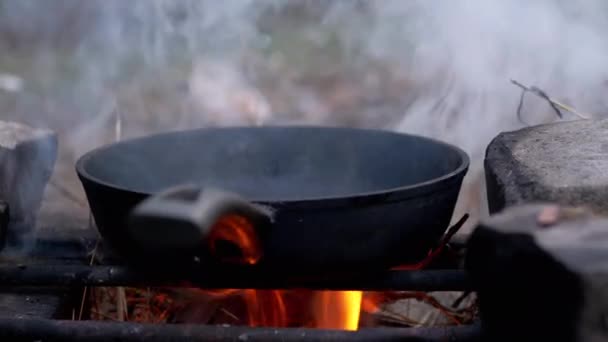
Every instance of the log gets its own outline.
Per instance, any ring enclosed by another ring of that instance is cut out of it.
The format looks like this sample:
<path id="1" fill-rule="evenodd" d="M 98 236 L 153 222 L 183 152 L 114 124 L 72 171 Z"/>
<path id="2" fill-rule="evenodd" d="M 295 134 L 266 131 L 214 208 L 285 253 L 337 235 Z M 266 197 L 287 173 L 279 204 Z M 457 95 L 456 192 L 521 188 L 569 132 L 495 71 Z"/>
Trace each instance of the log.
<path id="1" fill-rule="evenodd" d="M 465 262 L 465 266 L 473 287 L 477 290 L 480 312 L 485 340 L 498 341 L 596 341 L 608 339 L 608 248 L 608 219 L 597 215 L 587 209 L 549 204 L 528 204 L 509 208 L 480 223 L 469 239 Z"/>
<path id="2" fill-rule="evenodd" d="M 582 120 L 535 126 L 512 132 L 505 132 L 493 139 L 486 150 L 485 163 L 488 203 L 490 214 L 496 213 L 509 206 L 533 202 L 550 202 L 573 206 L 587 206 L 599 212 L 608 214 L 608 167 L 608 120 Z"/>
<path id="3" fill-rule="evenodd" d="M 0 121 L 0 200 L 5 201 L 10 209 L 10 217 L 8 238 L 10 242 L 32 231 L 35 226 L 36 216 L 41 206 L 45 188 L 51 176 L 57 156 L 58 143 L 56 134 L 50 130 L 33 128 L 19 123 Z"/>

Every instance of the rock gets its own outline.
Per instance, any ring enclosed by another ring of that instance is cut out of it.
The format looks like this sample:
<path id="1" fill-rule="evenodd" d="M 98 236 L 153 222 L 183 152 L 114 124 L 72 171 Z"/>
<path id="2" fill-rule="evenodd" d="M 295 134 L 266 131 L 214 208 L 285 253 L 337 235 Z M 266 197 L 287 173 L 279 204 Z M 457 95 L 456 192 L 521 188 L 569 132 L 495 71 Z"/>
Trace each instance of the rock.
<path id="1" fill-rule="evenodd" d="M 48 130 L 32 128 L 20 123 L 0 121 L 0 200 L 7 202 L 10 209 L 10 218 L 8 239 L 10 240 L 32 230 L 35 225 L 35 219 L 42 202 L 45 187 L 51 176 L 57 156 L 58 143 L 56 134 Z"/>
<path id="2" fill-rule="evenodd" d="M 568 205 L 589 207 L 600 213 L 608 214 L 608 149 L 608 120 L 580 120 L 537 126 L 500 134 L 490 143 L 486 151 L 485 165 L 488 201 L 490 213 L 496 213 L 508 206 L 529 202 L 551 202 Z"/>
<path id="3" fill-rule="evenodd" d="M 589 210 L 573 207 L 539 204 L 530 204 L 510 208 L 481 222 L 472 234 L 468 242 L 465 266 L 478 295 L 480 312 L 485 340 L 494 341 L 606 341 L 608 337 L 608 218 L 596 216 Z"/>

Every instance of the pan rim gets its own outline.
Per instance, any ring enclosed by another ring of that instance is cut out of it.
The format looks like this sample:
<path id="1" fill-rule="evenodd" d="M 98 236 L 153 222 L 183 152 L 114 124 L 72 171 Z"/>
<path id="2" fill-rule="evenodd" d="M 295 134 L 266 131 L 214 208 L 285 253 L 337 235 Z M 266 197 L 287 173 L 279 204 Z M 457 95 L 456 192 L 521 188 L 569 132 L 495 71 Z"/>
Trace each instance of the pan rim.
<path id="1" fill-rule="evenodd" d="M 151 196 L 156 192 L 144 192 L 114 184 L 94 176 L 86 170 L 87 161 L 102 151 L 129 143 L 133 143 L 155 137 L 171 135 L 181 132 L 198 132 L 224 130 L 262 129 L 267 128 L 294 129 L 335 130 L 355 131 L 363 133 L 378 133 L 415 138 L 444 147 L 457 154 L 459 158 L 459 165 L 449 173 L 418 183 L 390 188 L 342 195 L 328 196 L 304 197 L 296 199 L 274 200 L 267 200 L 248 198 L 250 202 L 274 205 L 284 205 L 291 206 L 304 205 L 308 206 L 317 203 L 327 208 L 328 204 L 351 203 L 355 201 L 381 199 L 386 202 L 387 196 L 396 201 L 426 193 L 434 192 L 442 188 L 453 179 L 462 179 L 466 174 L 470 165 L 470 158 L 466 152 L 458 146 L 436 139 L 420 135 L 381 129 L 357 128 L 341 126 L 301 125 L 280 125 L 246 126 L 214 126 L 192 129 L 167 131 L 159 133 L 150 134 L 100 146 L 85 153 L 76 161 L 75 168 L 81 181 L 86 180 L 116 191 L 126 192 L 143 196 Z"/>

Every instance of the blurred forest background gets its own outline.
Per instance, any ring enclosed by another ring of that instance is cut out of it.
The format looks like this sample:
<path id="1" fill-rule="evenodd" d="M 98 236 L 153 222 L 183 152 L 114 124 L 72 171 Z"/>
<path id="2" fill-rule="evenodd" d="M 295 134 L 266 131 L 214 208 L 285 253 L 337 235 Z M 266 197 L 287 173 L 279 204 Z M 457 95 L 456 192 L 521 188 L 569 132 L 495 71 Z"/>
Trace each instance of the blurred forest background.
<path id="1" fill-rule="evenodd" d="M 0 119 L 18 121 L 55 130 L 60 134 L 61 154 L 53 183 L 85 202 L 73 170 L 74 159 L 90 149 L 113 141 L 163 131 L 215 125 L 270 124 L 319 124 L 388 129 L 430 136 L 458 145 L 471 155 L 473 163 L 456 216 L 467 210 L 476 217 L 486 212 L 481 167 L 486 144 L 499 132 L 522 127 L 514 115 L 520 92 L 508 82 L 510 77 L 536 84 L 555 96 L 599 113 L 606 107 L 603 96 L 587 90 L 605 88 L 604 16 L 597 17 L 602 1 L 585 0 L 586 7 L 570 5 L 568 1 L 538 1 L 533 4 L 520 0 L 488 4 L 483 0 L 449 1 L 373 1 L 245 0 L 223 1 L 167 0 L 94 0 L 0 0 Z M 545 102 L 528 98 L 525 108 L 528 122 L 539 123 L 555 120 Z M 577 48 L 561 52 L 540 53 L 574 43 Z"/>

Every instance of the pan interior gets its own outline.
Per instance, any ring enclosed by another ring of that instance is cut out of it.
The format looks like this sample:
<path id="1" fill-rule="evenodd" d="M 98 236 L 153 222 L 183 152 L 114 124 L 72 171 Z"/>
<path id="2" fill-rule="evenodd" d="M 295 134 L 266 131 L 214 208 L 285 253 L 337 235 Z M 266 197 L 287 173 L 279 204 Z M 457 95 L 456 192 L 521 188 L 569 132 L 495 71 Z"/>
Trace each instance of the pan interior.
<path id="1" fill-rule="evenodd" d="M 379 131 L 342 128 L 302 127 L 248 127 L 204 129 L 160 134 L 108 146 L 92 151 L 82 158 L 79 167 L 80 174 L 111 186 L 142 193 L 154 193 L 176 185 L 191 183 L 233 191 L 251 200 L 266 201 L 283 201 L 351 196 L 358 194 L 386 191 L 432 180 L 457 171 L 467 164 L 466 156 L 459 150 L 447 145 L 416 136 Z"/>

